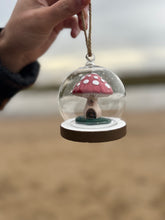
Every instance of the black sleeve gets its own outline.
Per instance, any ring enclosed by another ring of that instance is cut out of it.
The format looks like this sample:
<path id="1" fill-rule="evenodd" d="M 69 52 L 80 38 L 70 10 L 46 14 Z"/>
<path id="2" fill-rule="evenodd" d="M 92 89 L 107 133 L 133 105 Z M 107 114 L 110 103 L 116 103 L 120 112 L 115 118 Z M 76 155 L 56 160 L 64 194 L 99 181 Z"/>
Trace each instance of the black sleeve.
<path id="1" fill-rule="evenodd" d="M 32 85 L 36 80 L 39 72 L 39 68 L 40 66 L 38 62 L 36 61 L 26 66 L 18 73 L 14 73 L 10 71 L 0 63 L 0 108 L 3 108 L 4 104 L 12 97 L 21 90 L 26 88 Z"/>

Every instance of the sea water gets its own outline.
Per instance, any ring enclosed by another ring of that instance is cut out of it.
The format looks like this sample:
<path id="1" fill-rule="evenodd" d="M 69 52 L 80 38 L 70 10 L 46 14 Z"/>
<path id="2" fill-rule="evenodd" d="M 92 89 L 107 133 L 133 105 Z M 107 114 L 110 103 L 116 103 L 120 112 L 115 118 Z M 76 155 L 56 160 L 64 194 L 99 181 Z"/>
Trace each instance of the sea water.
<path id="1" fill-rule="evenodd" d="M 59 114 L 58 107 L 58 91 L 50 91 L 34 92 L 29 90 L 23 91 L 19 93 L 12 98 L 6 106 L 3 111 L 0 112 L 0 117 L 15 116 L 19 117 L 34 116 L 46 116 L 57 115 Z M 127 92 L 126 101 L 126 111 L 151 111 L 165 111 L 165 85 L 158 85 L 146 86 L 147 85 L 139 86 L 130 86 L 126 88 L 126 94 Z"/>

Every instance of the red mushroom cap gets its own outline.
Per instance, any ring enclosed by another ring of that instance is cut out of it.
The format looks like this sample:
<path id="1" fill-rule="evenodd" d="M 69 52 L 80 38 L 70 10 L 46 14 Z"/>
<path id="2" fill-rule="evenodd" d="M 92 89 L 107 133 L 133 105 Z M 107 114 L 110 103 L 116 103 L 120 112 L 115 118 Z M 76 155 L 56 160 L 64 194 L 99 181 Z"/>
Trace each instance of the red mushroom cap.
<path id="1" fill-rule="evenodd" d="M 87 74 L 87 75 L 82 77 L 79 83 L 76 84 L 72 92 L 72 94 L 79 96 L 83 96 L 86 97 L 91 95 L 96 96 L 107 96 L 113 94 L 113 91 L 110 85 L 103 79 L 99 75 L 95 73 L 90 73 L 92 74 Z"/>

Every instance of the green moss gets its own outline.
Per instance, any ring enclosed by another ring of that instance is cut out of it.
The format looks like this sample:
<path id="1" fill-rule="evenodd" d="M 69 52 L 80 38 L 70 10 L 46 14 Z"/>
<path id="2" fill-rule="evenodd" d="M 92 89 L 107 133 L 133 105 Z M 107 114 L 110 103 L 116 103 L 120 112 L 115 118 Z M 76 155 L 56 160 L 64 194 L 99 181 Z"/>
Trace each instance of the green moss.
<path id="1" fill-rule="evenodd" d="M 79 116 L 75 119 L 76 123 L 80 124 L 89 125 L 96 125 L 105 124 L 109 124 L 111 121 L 111 119 L 107 118 L 101 117 L 94 119 L 88 119 L 82 116 Z"/>

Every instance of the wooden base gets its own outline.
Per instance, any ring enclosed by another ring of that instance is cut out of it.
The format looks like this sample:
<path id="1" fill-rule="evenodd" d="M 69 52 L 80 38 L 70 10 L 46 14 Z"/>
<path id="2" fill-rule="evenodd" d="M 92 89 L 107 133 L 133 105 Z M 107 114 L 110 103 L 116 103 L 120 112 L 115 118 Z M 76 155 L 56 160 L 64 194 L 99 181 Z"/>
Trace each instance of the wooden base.
<path id="1" fill-rule="evenodd" d="M 118 118 L 111 118 L 113 122 L 108 125 L 99 125 L 95 126 L 91 125 L 83 126 L 85 125 L 80 125 L 76 124 L 75 119 L 69 119 L 65 121 L 61 124 L 60 130 L 61 132 L 61 136 L 68 140 L 80 142 L 87 142 L 91 143 L 102 142 L 113 141 L 121 138 L 125 136 L 126 134 L 126 123 L 122 120 Z"/>

